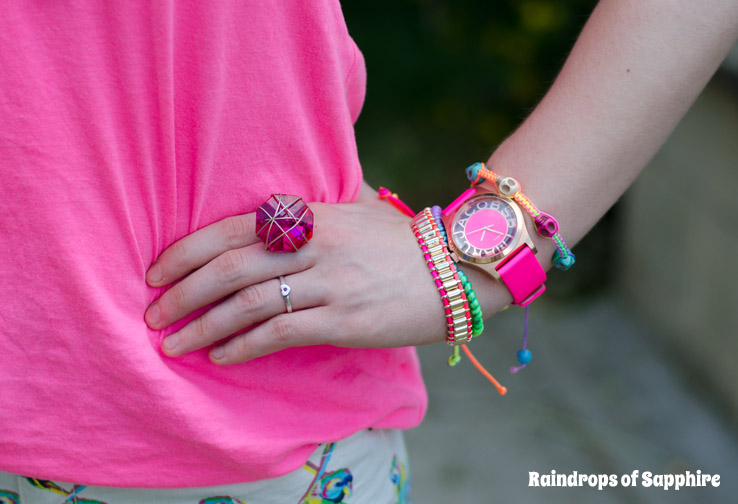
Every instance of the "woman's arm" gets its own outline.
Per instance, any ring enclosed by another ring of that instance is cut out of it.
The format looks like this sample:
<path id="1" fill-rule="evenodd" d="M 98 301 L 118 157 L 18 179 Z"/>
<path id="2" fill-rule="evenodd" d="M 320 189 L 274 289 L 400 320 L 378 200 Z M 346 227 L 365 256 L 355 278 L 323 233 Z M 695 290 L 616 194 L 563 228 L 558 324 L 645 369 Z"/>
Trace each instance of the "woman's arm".
<path id="1" fill-rule="evenodd" d="M 487 164 L 499 174 L 513 176 L 520 182 L 524 192 L 539 208 L 558 218 L 562 234 L 569 245 L 576 244 L 622 194 L 663 143 L 712 76 L 738 36 L 738 2 L 731 0 L 700 2 L 689 0 L 602 0 L 592 14 L 553 86 L 525 122 L 491 156 Z M 484 275 L 474 271 L 472 279 L 477 290 L 486 284 L 485 313 L 492 313 L 508 300 L 505 290 L 487 281 Z M 539 257 L 548 267 L 555 248 L 552 240 L 536 237 Z"/>

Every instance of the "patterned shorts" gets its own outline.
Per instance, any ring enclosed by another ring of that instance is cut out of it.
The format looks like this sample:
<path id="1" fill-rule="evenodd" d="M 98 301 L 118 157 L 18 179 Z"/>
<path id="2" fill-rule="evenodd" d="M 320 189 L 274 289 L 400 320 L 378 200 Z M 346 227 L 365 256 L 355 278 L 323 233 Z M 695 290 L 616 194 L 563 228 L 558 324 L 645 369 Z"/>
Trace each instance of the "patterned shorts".
<path id="1" fill-rule="evenodd" d="M 175 489 L 146 489 L 101 487 L 43 480 L 0 471 L 0 504 L 64 504 L 68 503 L 105 504 L 328 504 L 336 503 L 357 504 L 410 504 L 410 477 L 406 450 L 401 430 L 363 430 L 341 441 L 320 445 L 301 468 L 277 478 L 239 484 Z"/>

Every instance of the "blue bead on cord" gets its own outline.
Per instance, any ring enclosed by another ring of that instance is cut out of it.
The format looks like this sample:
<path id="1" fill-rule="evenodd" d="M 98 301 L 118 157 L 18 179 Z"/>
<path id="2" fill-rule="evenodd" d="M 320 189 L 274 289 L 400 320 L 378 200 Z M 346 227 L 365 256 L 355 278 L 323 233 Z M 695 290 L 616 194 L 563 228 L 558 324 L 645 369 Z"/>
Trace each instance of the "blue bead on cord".
<path id="1" fill-rule="evenodd" d="M 520 364 L 525 364 L 529 363 L 532 357 L 530 350 L 526 349 L 522 349 L 517 352 L 517 358 Z"/>
<path id="2" fill-rule="evenodd" d="M 481 162 L 476 162 L 470 166 L 465 169 L 466 176 L 470 182 L 474 183 L 479 177 L 479 172 L 484 166 Z"/>
<path id="3" fill-rule="evenodd" d="M 571 250 L 566 249 L 568 253 L 567 257 L 563 257 L 559 249 L 557 248 L 553 256 L 553 263 L 556 268 L 560 270 L 565 271 L 575 264 L 575 257 Z"/>
<path id="4" fill-rule="evenodd" d="M 526 349 L 528 332 L 529 310 L 529 305 L 525 307 L 525 314 L 524 335 L 522 349 L 517 352 L 517 357 L 520 364 L 519 366 L 514 366 L 509 369 L 512 374 L 516 373 L 522 369 L 531 361 L 532 355 L 530 351 Z"/>

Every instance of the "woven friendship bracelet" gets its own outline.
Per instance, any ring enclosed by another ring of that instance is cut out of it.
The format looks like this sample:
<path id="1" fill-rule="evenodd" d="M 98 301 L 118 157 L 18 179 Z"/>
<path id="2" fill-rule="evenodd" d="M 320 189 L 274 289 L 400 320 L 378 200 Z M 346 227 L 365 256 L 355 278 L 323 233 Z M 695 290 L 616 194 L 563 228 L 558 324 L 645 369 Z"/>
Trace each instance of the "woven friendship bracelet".
<path id="1" fill-rule="evenodd" d="M 472 317 L 472 336 L 475 337 L 481 335 L 484 329 L 484 322 L 481 307 L 472 286 L 471 282 L 463 271 L 457 268 L 457 272 L 462 284 L 467 297 Z"/>
<path id="2" fill-rule="evenodd" d="M 415 217 L 413 224 L 413 228 L 440 294 L 446 313 L 448 334 L 446 342 L 450 345 L 457 345 L 467 343 L 471 337 L 472 324 L 470 311 L 463 287 L 458 277 L 455 266 L 428 209 L 426 209 Z"/>
<path id="3" fill-rule="evenodd" d="M 472 286 L 471 282 L 461 269 L 456 265 L 457 273 L 465 291 L 472 315 L 472 333 L 473 337 L 477 337 L 483 332 L 484 324 L 482 311 Z M 436 205 L 431 208 L 431 213 L 440 232 L 444 242 L 448 247 L 448 239 L 444 224 L 441 218 L 442 208 Z"/>
<path id="4" fill-rule="evenodd" d="M 454 354 L 449 359 L 449 365 L 453 365 L 461 359 L 458 353 L 459 346 L 463 349 L 472 364 L 476 367 L 478 371 L 490 381 L 501 395 L 505 395 L 507 391 L 506 387 L 502 386 L 478 361 L 467 347 L 467 345 L 462 343 L 458 346 L 454 346 Z M 400 200 L 397 195 L 386 189 L 383 191 L 380 190 L 380 199 L 384 199 L 389 201 L 400 211 L 407 216 L 412 218 L 415 214 L 405 203 Z M 423 242 L 420 234 L 416 230 L 416 226 L 412 226 L 413 231 L 422 250 Z M 439 228 L 439 235 L 442 228 Z M 447 304 L 444 300 L 444 307 Z M 395 204 L 395 200 L 400 204 Z M 431 268 L 432 273 L 435 268 Z M 438 222 L 442 222 L 440 219 Z"/>
<path id="5" fill-rule="evenodd" d="M 565 243 L 558 231 L 559 227 L 557 220 L 549 214 L 540 211 L 522 192 L 519 182 L 512 177 L 503 177 L 485 167 L 484 163 L 477 162 L 465 169 L 466 175 L 472 185 L 476 185 L 482 179 L 494 182 L 499 192 L 504 195 L 515 200 L 533 218 L 537 233 L 543 237 L 550 238 L 555 242 L 557 249 L 553 257 L 553 264 L 560 270 L 568 270 L 575 262 L 575 256 Z"/>
<path id="6" fill-rule="evenodd" d="M 455 266 L 429 208 L 425 209 L 416 215 L 412 222 L 411 226 L 441 296 L 447 319 L 447 326 L 448 334 L 446 340 L 447 344 L 455 346 L 467 343 L 471 339 L 473 330 L 472 317 L 467 297 Z"/>

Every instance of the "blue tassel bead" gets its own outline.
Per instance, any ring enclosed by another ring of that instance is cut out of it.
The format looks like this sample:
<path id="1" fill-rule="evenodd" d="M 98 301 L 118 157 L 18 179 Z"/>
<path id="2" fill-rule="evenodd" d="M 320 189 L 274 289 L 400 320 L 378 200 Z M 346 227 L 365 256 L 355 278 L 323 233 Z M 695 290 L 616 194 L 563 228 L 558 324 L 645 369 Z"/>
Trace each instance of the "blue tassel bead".
<path id="1" fill-rule="evenodd" d="M 530 351 L 526 349 L 522 349 L 517 352 L 517 358 L 519 363 L 521 364 L 525 364 L 529 363 L 532 357 L 532 355 Z"/>

